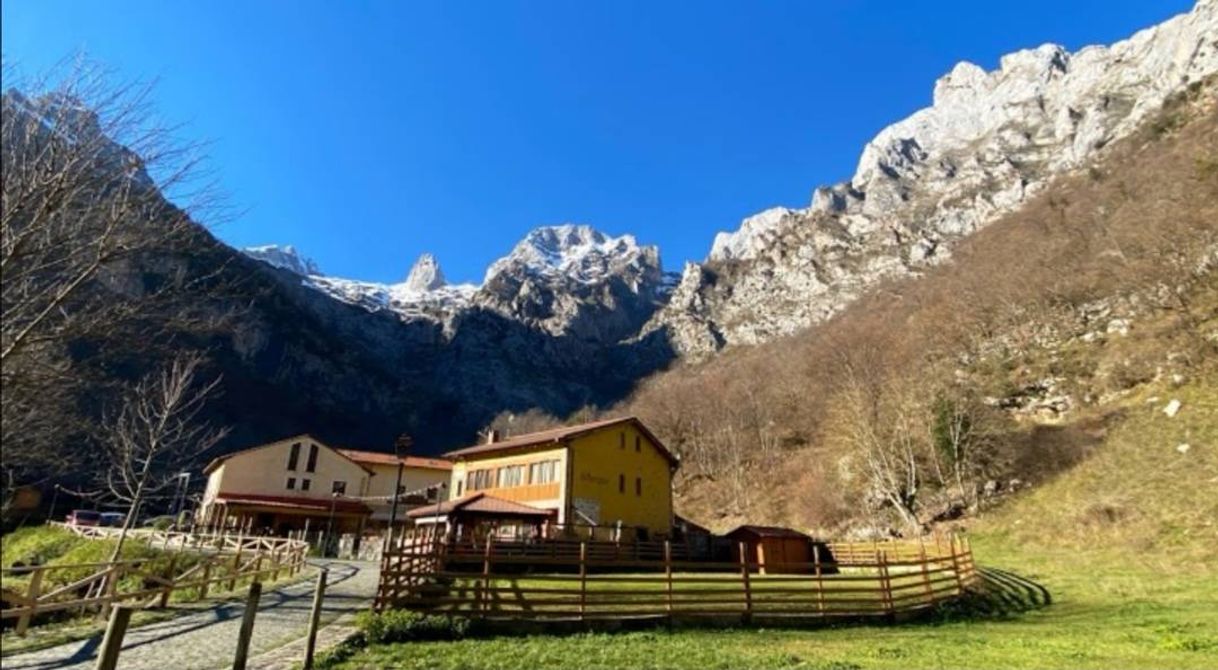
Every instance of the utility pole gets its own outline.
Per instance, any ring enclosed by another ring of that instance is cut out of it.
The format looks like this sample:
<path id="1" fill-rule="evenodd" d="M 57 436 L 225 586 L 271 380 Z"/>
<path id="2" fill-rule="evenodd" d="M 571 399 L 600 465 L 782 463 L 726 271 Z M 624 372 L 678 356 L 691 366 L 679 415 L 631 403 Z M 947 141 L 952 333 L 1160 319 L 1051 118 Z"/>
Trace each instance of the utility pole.
<path id="1" fill-rule="evenodd" d="M 382 548 L 383 551 L 392 546 L 392 539 L 396 523 L 398 500 L 402 490 L 402 481 L 404 469 L 404 459 L 409 448 L 413 442 L 412 438 L 404 433 L 395 438 L 394 451 L 397 461 L 397 468 L 396 481 L 392 499 L 389 521 L 384 544 Z"/>

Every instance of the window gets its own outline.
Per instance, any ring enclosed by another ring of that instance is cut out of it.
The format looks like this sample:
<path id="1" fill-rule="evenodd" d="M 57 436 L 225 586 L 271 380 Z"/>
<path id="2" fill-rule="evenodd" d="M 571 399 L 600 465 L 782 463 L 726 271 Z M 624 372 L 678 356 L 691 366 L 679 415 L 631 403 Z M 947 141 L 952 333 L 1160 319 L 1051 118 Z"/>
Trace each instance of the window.
<path id="1" fill-rule="evenodd" d="M 619 478 L 619 492 L 624 494 L 625 490 L 625 475 L 620 473 Z"/>
<path id="2" fill-rule="evenodd" d="M 467 478 L 466 487 L 468 491 L 475 491 L 490 488 L 494 485 L 494 477 L 495 471 L 492 469 L 480 469 L 468 473 Z"/>
<path id="3" fill-rule="evenodd" d="M 336 493 L 342 495 L 346 494 L 346 481 L 334 481 L 332 484 L 332 493 Z"/>
<path id="4" fill-rule="evenodd" d="M 641 452 L 641 437 L 639 436 L 635 436 L 635 444 L 634 444 L 636 453 L 637 452 Z"/>
<path id="5" fill-rule="evenodd" d="M 529 465 L 529 484 L 542 484 L 557 481 L 557 477 L 559 460 L 548 460 L 533 463 Z"/>
<path id="6" fill-rule="evenodd" d="M 287 478 L 286 488 L 289 490 L 294 490 L 296 487 L 296 478 L 294 477 Z"/>
<path id="7" fill-rule="evenodd" d="M 310 489 L 311 480 L 307 479 L 302 479 L 301 484 L 300 491 L 309 491 Z"/>
<path id="8" fill-rule="evenodd" d="M 297 470 L 300 451 L 301 443 L 298 442 L 291 445 L 287 468 L 288 470 L 293 471 Z"/>
<path id="9" fill-rule="evenodd" d="M 642 484 L 641 477 L 636 477 L 635 486 L 636 496 L 642 496 Z"/>
<path id="10" fill-rule="evenodd" d="M 518 486 L 523 483 L 523 465 L 515 465 L 498 468 L 497 487 L 504 488 Z"/>
<path id="11" fill-rule="evenodd" d="M 458 480 L 456 487 L 456 496 L 459 497 L 462 495 L 463 489 L 463 483 L 465 482 Z"/>
<path id="12" fill-rule="evenodd" d="M 318 454 L 318 446 L 315 444 L 311 444 L 310 447 L 308 459 L 306 467 L 306 471 L 312 473 L 316 471 L 316 467 Z"/>

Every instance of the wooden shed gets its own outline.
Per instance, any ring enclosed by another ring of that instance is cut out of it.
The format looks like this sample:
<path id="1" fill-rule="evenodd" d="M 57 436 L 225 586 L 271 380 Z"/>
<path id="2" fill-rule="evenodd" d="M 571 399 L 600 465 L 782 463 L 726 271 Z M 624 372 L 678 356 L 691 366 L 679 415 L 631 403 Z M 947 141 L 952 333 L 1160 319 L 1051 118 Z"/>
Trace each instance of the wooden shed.
<path id="1" fill-rule="evenodd" d="M 733 542 L 733 552 L 735 559 L 739 560 L 740 545 L 744 544 L 745 558 L 750 563 L 757 563 L 759 574 L 794 573 L 811 572 L 805 564 L 812 562 L 811 550 L 812 540 L 809 536 L 792 529 L 781 527 L 749 525 L 743 525 L 727 533 L 726 537 Z"/>

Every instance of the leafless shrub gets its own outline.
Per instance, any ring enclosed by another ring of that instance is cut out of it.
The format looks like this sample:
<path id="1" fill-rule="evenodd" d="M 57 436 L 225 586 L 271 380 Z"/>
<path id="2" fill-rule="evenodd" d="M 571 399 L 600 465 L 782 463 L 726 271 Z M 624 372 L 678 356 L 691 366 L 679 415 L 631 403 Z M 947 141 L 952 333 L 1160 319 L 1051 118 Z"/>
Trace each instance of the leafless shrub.
<path id="1" fill-rule="evenodd" d="M 178 474 L 210 449 L 227 434 L 227 428 L 216 428 L 201 420 L 200 415 L 207 401 L 219 392 L 220 378 L 204 381 L 197 378 L 205 359 L 197 354 L 182 354 L 163 368 L 144 377 L 129 389 L 123 402 L 101 425 L 99 438 L 106 450 L 106 464 L 100 476 L 102 486 L 95 497 L 108 501 L 122 503 L 128 510 L 111 559 L 117 560 L 127 533 L 138 517 L 145 500 L 173 486 Z"/>

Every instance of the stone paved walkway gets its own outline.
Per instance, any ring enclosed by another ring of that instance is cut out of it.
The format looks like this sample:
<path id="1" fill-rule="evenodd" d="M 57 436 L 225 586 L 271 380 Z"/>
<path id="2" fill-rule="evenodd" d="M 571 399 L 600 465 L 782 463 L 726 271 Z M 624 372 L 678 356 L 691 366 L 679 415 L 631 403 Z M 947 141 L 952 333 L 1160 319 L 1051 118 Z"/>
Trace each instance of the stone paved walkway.
<path id="1" fill-rule="evenodd" d="M 222 603 L 213 608 L 129 630 L 117 666 L 124 670 L 215 670 L 232 665 L 243 603 Z M 298 640 L 305 635 L 315 582 L 310 580 L 264 593 L 261 598 L 250 649 L 251 665 L 261 655 Z M 327 561 L 330 570 L 322 617 L 323 624 L 368 606 L 376 590 L 378 570 L 375 562 Z M 101 640 L 99 636 L 30 653 L 5 657 L 2 662 L 3 670 L 81 670 L 93 668 Z"/>

